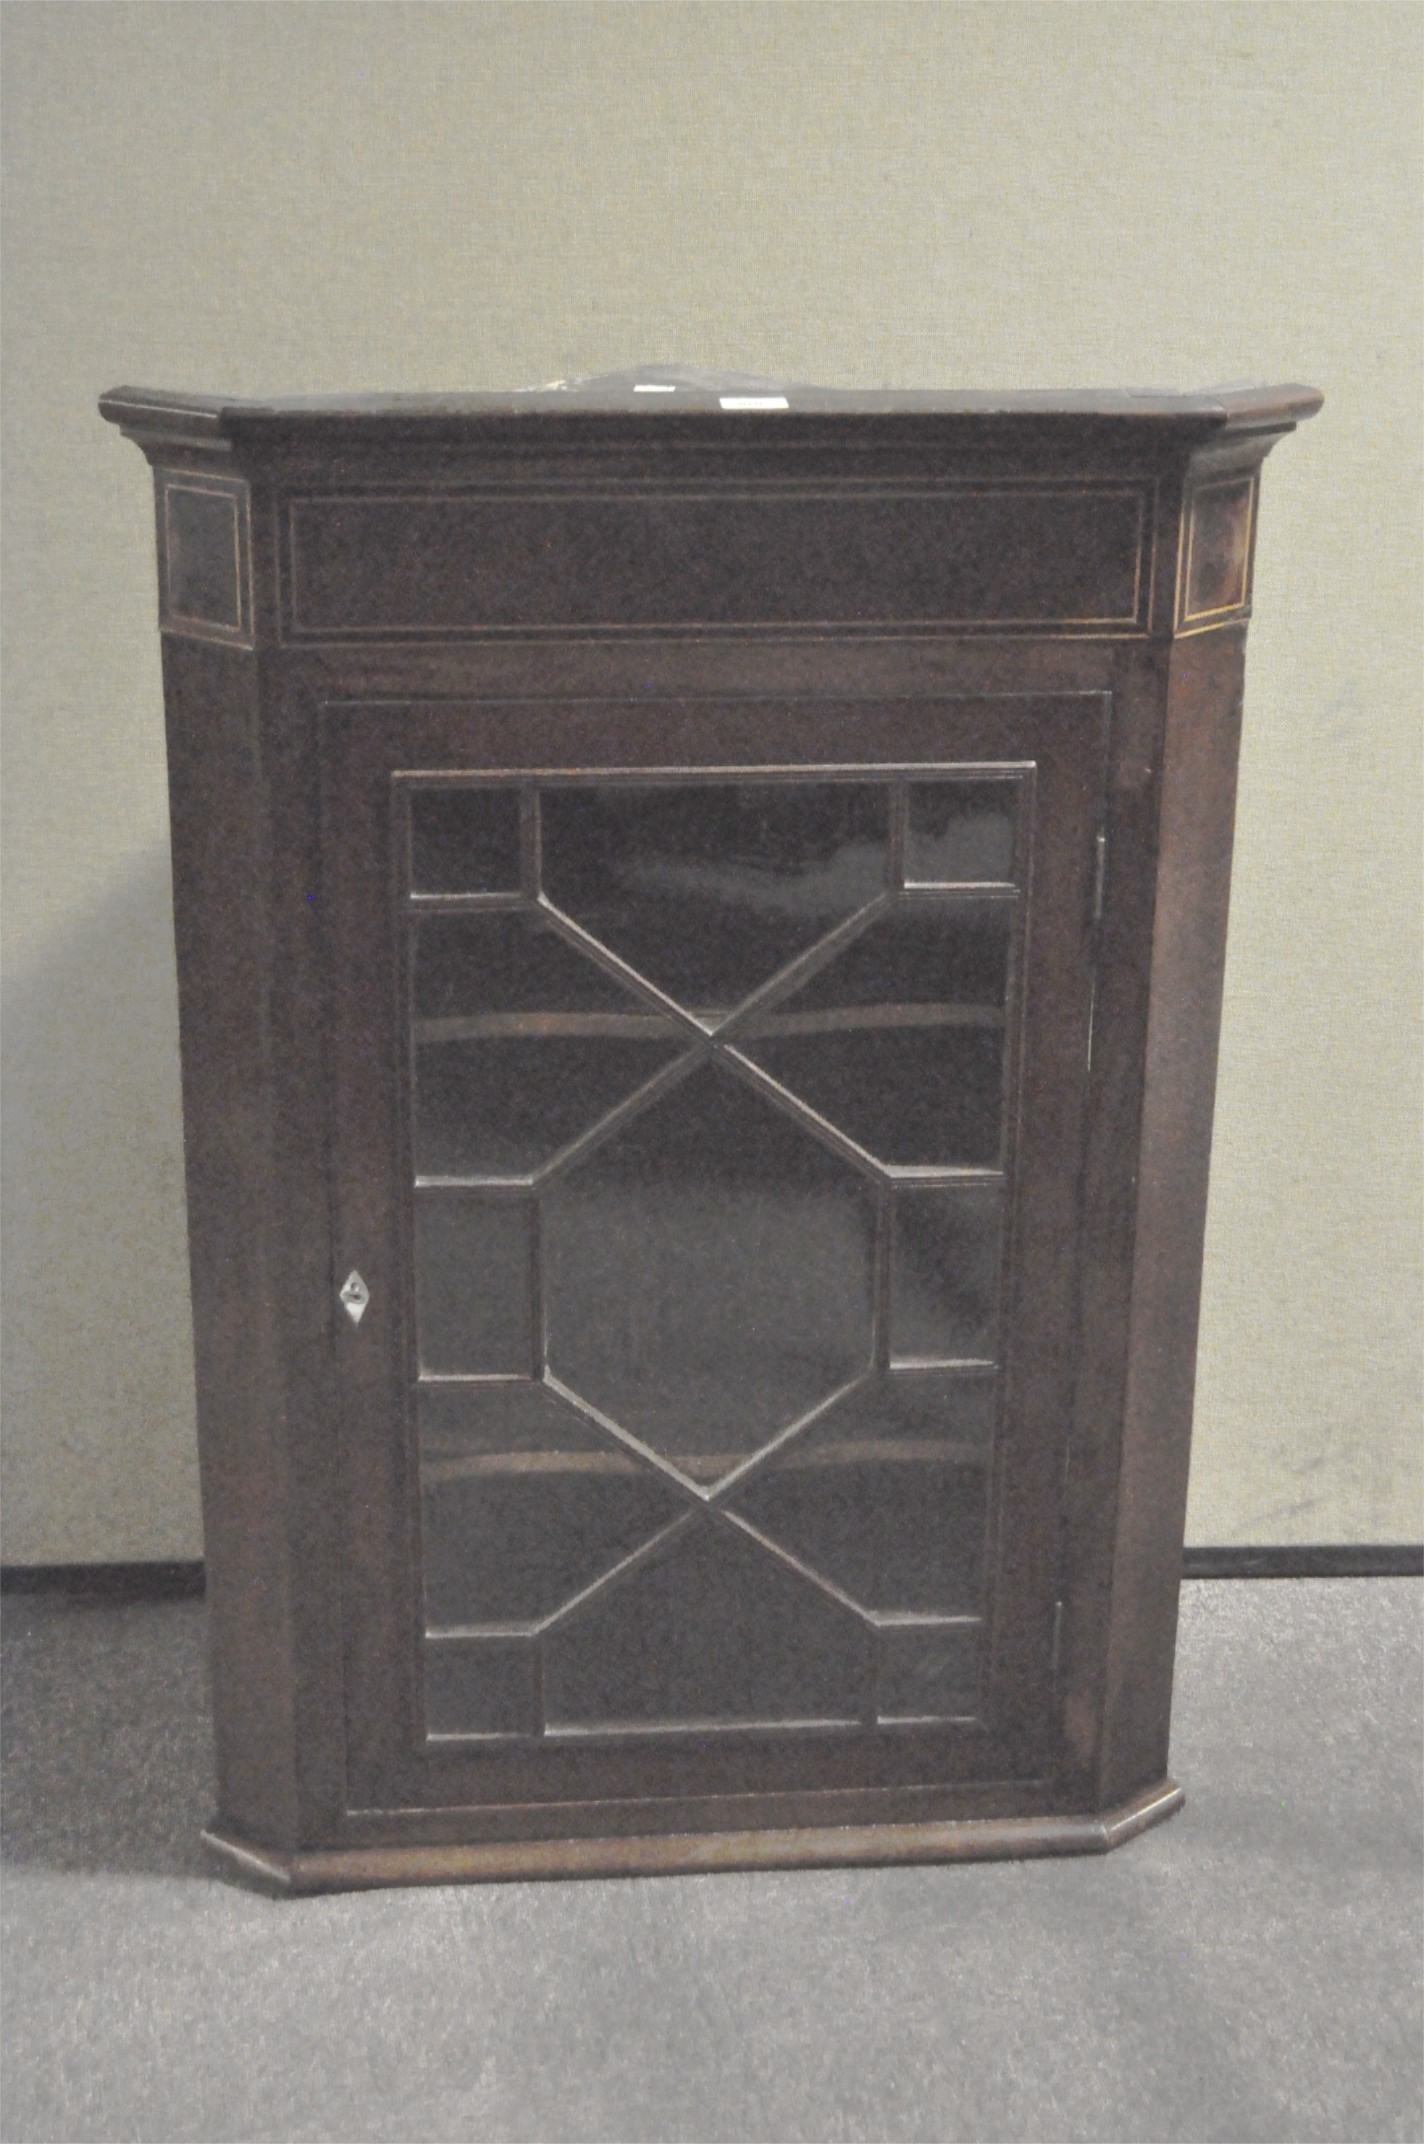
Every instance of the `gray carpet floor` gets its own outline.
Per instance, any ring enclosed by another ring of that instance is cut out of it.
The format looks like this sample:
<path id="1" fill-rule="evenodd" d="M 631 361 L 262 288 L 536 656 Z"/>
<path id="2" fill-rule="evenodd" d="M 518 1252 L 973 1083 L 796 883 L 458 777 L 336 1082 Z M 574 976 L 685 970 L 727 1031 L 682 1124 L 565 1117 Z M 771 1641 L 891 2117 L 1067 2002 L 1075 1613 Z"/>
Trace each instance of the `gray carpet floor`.
<path id="1" fill-rule="evenodd" d="M 88 1606 L 48 1596 L 8 1597 L 4 2144 L 316 2140 L 453 2144 L 455 2140 L 935 2140 L 1038 2144 L 1309 2140 L 1417 2144 L 1424 2132 L 1421 2092 L 1420 1597 L 1411 1580 L 1199 1582 L 1185 1586 L 1172 1766 L 1189 1793 L 1183 1814 L 1106 1859 L 442 1889 L 272 1902 L 211 1874 L 195 1842 L 210 1801 L 200 1604 Z"/>

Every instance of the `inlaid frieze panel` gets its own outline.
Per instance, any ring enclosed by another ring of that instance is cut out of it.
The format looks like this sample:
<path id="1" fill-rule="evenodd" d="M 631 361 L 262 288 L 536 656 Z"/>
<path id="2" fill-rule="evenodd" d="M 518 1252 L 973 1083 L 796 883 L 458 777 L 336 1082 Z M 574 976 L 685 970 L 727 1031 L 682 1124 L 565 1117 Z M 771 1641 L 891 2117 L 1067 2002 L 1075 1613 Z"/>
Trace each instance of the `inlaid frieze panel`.
<path id="1" fill-rule="evenodd" d="M 293 640 L 607 630 L 883 629 L 887 626 L 944 631 L 1024 629 L 1120 634 L 1146 631 L 1154 494 L 1150 483 L 1078 483 L 1058 485 L 960 484 L 919 488 L 820 490 L 782 483 L 756 492 L 629 489 L 604 493 L 479 492 L 296 496 L 286 515 L 286 631 Z"/>

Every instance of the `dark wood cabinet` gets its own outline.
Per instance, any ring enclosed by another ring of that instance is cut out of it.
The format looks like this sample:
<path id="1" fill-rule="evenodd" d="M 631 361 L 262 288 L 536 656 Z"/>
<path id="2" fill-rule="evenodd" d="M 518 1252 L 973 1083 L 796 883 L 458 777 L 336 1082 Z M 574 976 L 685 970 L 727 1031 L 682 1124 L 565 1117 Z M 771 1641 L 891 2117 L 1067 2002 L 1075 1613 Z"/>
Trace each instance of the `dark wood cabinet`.
<path id="1" fill-rule="evenodd" d="M 1193 396 L 967 397 L 838 393 L 657 370 L 521 394 L 266 404 L 116 390 L 100 406 L 149 455 L 157 492 L 194 1309 L 219 1788 L 212 1842 L 244 1870 L 299 1889 L 496 1876 L 1104 1850 L 1177 1806 L 1166 1754 L 1244 647 L 1260 462 L 1320 397 L 1297 387 Z"/>

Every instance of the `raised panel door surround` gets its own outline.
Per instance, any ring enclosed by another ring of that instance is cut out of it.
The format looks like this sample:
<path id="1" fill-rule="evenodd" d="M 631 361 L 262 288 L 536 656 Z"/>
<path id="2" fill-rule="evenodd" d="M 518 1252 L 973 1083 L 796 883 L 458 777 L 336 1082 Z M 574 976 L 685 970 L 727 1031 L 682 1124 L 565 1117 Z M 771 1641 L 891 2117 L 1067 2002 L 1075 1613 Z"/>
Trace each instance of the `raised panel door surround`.
<path id="1" fill-rule="evenodd" d="M 1075 1267 L 1065 1256 L 1082 1143 L 1060 1131 L 1081 1112 L 1089 1009 L 1093 834 L 1102 814 L 1108 699 L 1093 695 L 880 703 L 872 758 L 863 703 L 742 703 L 764 755 L 740 765 L 648 763 L 646 745 L 690 710 L 642 703 L 332 704 L 322 713 L 326 905 L 336 942 L 361 948 L 359 981 L 335 998 L 337 1235 L 373 1294 L 346 1359 L 351 1564 L 383 1569 L 387 1613 L 347 1656 L 348 1743 L 372 1801 L 487 1798 L 514 1769 L 561 1801 L 603 1799 L 598 1747 L 641 1742 L 645 1778 L 736 1780 L 753 1756 L 766 1785 L 794 1786 L 806 1735 L 830 1736 L 845 1781 L 933 1783 L 949 1772 L 1042 1765 L 1030 1694 L 1050 1681 L 1055 1609 L 1049 1588 L 999 1585 L 997 1538 L 1051 1537 L 1058 1523 Z M 603 764 L 558 770 L 540 752 L 576 727 Z"/>
<path id="2" fill-rule="evenodd" d="M 209 1838 L 232 1866 L 288 1889 L 555 1873 L 1105 1850 L 1178 1806 L 1166 1743 L 1242 663 L 1263 453 L 1320 399 L 1305 388 L 1188 396 L 876 396 L 655 368 L 523 394 L 260 404 L 119 389 L 102 404 L 156 468 L 219 1811 Z"/>

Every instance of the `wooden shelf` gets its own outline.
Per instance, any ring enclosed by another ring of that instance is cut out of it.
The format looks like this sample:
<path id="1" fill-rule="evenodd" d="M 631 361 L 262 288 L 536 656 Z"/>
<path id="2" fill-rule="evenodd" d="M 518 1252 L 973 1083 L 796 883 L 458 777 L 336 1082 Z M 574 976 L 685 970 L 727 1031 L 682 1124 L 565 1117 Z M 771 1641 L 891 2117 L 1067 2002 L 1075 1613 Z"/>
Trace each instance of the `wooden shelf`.
<path id="1" fill-rule="evenodd" d="M 524 1476 L 625 1476 L 640 1470 L 635 1456 L 595 1451 L 560 1452 L 551 1450 L 457 1455 L 434 1450 L 421 1460 L 421 1485 L 432 1488 L 453 1481 Z M 825 1444 L 805 1453 L 792 1448 L 777 1458 L 770 1471 L 777 1473 L 834 1471 L 888 1465 L 984 1467 L 991 1455 L 984 1445 L 928 1438 L 924 1439 L 885 1439 L 870 1443 Z M 694 1480 L 717 1481 L 747 1460 L 748 1453 L 667 1454 L 672 1464 Z"/>
<path id="2" fill-rule="evenodd" d="M 495 1012 L 482 1014 L 416 1018 L 411 1027 L 417 1044 L 441 1044 L 482 1040 L 547 1039 L 689 1040 L 688 1031 L 671 1017 L 653 1013 L 561 1012 Z M 735 1040 L 740 1043 L 793 1036 L 938 1028 L 1001 1030 L 1005 1024 L 1004 1007 L 931 1002 L 830 1008 L 816 1011 L 760 1014 L 735 1030 Z M 727 1013 L 698 1011 L 692 1016 L 708 1028 L 729 1017 Z"/>

